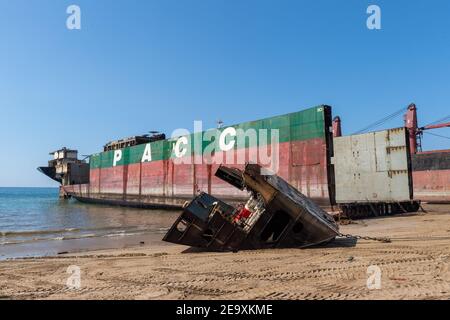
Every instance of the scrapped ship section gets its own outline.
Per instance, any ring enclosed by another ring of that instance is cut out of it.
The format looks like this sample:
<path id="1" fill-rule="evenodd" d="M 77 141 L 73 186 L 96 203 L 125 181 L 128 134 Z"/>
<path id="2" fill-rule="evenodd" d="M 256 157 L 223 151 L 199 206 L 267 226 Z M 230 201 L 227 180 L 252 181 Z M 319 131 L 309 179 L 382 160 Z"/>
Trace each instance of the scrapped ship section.
<path id="1" fill-rule="evenodd" d="M 262 174 L 262 168 L 256 164 L 247 164 L 243 170 L 221 166 L 216 172 L 216 176 L 228 183 L 233 187 L 246 193 L 248 199 L 246 203 L 235 206 L 226 203 L 206 193 L 201 193 L 185 206 L 184 210 L 164 237 L 164 241 L 212 250 L 227 250 L 232 251 L 281 247 L 305 247 L 329 242 L 339 235 L 338 226 L 330 215 L 284 180 L 275 174 Z"/>

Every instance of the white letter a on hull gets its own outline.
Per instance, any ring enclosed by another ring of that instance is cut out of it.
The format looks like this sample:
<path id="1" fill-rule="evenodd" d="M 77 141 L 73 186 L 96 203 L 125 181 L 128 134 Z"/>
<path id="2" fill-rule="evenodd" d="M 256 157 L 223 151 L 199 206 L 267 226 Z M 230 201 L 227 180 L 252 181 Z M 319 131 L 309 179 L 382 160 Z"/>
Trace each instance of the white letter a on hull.
<path id="1" fill-rule="evenodd" d="M 148 144 L 146 144 L 143 156 L 142 157 L 141 162 L 152 161 L 151 150 L 151 146 L 148 142 Z"/>

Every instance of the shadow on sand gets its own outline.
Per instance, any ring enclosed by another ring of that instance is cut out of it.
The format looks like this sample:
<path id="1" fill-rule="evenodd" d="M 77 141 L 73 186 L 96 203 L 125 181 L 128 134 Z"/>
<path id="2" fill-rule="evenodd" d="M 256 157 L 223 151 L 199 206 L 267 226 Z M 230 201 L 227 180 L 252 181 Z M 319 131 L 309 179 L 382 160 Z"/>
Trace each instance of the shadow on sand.
<path id="1" fill-rule="evenodd" d="M 294 246 L 288 247 L 288 246 L 272 248 L 275 249 L 297 249 L 310 250 L 314 249 L 333 248 L 342 248 L 353 247 L 357 244 L 357 239 L 353 238 L 336 238 L 336 239 L 328 243 L 320 245 L 316 245 L 307 247 L 302 247 L 304 248 Z M 229 250 L 212 250 L 208 248 L 190 247 L 180 252 L 184 254 L 189 253 L 202 253 L 209 252 L 207 253 L 215 252 L 219 253 L 220 252 L 233 252 Z M 240 250 L 243 251 L 255 251 L 253 250 Z M 266 249 L 256 249 L 259 250 L 268 250 Z"/>

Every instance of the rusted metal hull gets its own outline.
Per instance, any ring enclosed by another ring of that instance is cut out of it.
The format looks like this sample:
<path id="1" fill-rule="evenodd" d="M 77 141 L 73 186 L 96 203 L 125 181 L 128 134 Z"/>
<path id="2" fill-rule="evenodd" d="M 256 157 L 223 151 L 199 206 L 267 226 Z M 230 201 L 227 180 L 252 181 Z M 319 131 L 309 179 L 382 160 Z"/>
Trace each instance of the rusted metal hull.
<path id="1" fill-rule="evenodd" d="M 243 192 L 232 187 L 228 184 L 214 176 L 214 172 L 218 169 L 219 165 L 210 165 L 204 164 L 200 165 L 176 164 L 171 159 L 145 163 L 133 164 L 117 167 L 90 169 L 90 184 L 64 186 L 64 189 L 75 197 L 107 200 L 109 198 L 112 203 L 118 200 L 131 204 L 135 202 L 154 202 L 154 204 L 182 204 L 197 194 L 197 190 L 201 190 L 228 201 L 243 201 L 246 196 Z M 326 146 L 325 141 L 318 139 L 280 144 L 280 169 L 279 174 L 303 193 L 313 199 L 318 203 L 324 206 L 330 206 Z M 243 168 L 244 164 L 235 166 Z M 241 152 L 251 152 L 249 149 Z"/>
<path id="2" fill-rule="evenodd" d="M 216 164 L 186 164 L 173 157 L 173 144 L 168 140 L 151 143 L 151 161 L 141 161 L 145 146 L 138 146 L 122 149 L 124 155 L 117 165 L 114 161 L 114 150 L 91 156 L 89 184 L 64 186 L 64 191 L 73 197 L 94 202 L 127 205 L 181 206 L 186 200 L 190 200 L 197 195 L 199 190 L 206 192 L 225 201 L 238 202 L 246 199 L 245 193 L 233 187 L 213 175 L 223 161 Z M 333 203 L 333 177 L 330 161 L 332 149 L 332 135 L 329 129 L 331 125 L 331 107 L 320 106 L 295 113 L 237 125 L 234 127 L 279 130 L 280 137 L 279 150 L 279 170 L 277 174 L 303 193 L 321 205 L 328 207 Z M 244 148 L 234 148 L 233 150 L 216 152 L 214 156 L 226 159 L 232 152 L 235 159 L 251 159 L 251 154 L 258 154 L 261 147 L 266 147 L 259 142 L 255 145 L 249 145 Z M 243 169 L 245 161 L 241 164 L 235 163 L 223 163 Z M 271 152 L 270 144 L 266 149 Z"/>
<path id="3" fill-rule="evenodd" d="M 238 202 L 246 199 L 246 194 L 216 178 L 213 174 L 221 163 L 243 169 L 243 164 L 217 162 L 217 164 L 177 164 L 173 154 L 174 142 L 169 139 L 121 149 L 121 160 L 115 161 L 115 150 L 106 151 L 92 156 L 90 162 L 89 184 L 63 186 L 63 193 L 85 201 L 134 206 L 152 206 L 159 207 L 174 206 L 179 207 L 197 195 L 199 190 L 228 202 Z M 331 116 L 331 107 L 321 106 L 290 114 L 236 125 L 235 128 L 275 129 L 280 131 L 279 156 L 279 170 L 277 174 L 297 189 L 320 205 L 327 208 L 336 204 L 336 192 L 347 196 L 350 190 L 355 193 L 362 188 L 356 188 L 344 190 L 335 184 L 335 169 L 331 161 L 334 152 L 333 139 L 330 129 L 332 125 Z M 412 156 L 414 201 L 450 202 L 450 193 L 449 170 L 448 165 L 441 165 L 449 162 L 449 151 L 432 152 L 432 165 L 428 164 L 430 157 L 421 153 Z M 235 159 L 239 157 L 249 159 L 249 154 L 256 154 L 262 145 L 258 144 L 233 149 Z M 363 187 L 368 203 L 377 202 L 376 197 L 384 190 L 382 183 L 377 193 Z M 414 211 L 417 205 L 396 197 L 397 201 L 402 202 L 402 207 L 410 207 Z M 142 157 L 147 146 L 151 146 L 150 160 L 144 161 Z M 360 208 L 363 215 L 369 210 L 374 212 L 374 206 Z M 383 212 L 397 211 L 382 205 L 378 211 Z M 215 154 L 227 158 L 230 152 L 224 151 Z M 194 152 L 185 158 L 199 156 Z M 349 203 L 340 201 L 340 205 L 346 207 Z M 381 165 L 387 161 L 381 161 L 376 164 Z M 399 170 L 392 169 L 393 174 Z M 334 156 L 339 159 L 339 153 Z M 421 164 L 421 159 L 427 160 Z"/>
<path id="4" fill-rule="evenodd" d="M 333 240 L 339 233 L 338 227 L 333 218 L 324 211 L 320 207 L 282 179 L 275 175 L 261 176 L 261 167 L 250 163 L 243 171 L 224 167 L 218 169 L 217 176 L 226 181 L 235 188 L 246 192 L 248 201 L 245 206 L 234 207 L 206 193 L 201 194 L 188 204 L 163 239 L 165 241 L 190 246 L 206 248 L 213 250 L 228 250 L 232 251 L 267 248 L 284 247 L 305 247 L 320 244 Z M 245 218 L 242 212 L 246 212 Z"/>
<path id="5" fill-rule="evenodd" d="M 423 201 L 439 203 L 450 203 L 450 150 L 443 150 L 441 151 L 434 151 L 419 153 L 412 155 L 413 176 L 414 188 L 414 197 Z"/>

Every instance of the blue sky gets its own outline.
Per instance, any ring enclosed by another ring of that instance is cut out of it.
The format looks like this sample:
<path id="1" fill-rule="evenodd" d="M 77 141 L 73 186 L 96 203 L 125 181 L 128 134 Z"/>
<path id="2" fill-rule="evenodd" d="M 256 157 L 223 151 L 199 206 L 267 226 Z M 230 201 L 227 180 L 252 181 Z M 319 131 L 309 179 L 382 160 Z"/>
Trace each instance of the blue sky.
<path id="1" fill-rule="evenodd" d="M 418 105 L 420 124 L 426 124 L 450 114 L 450 1 L 377 1 L 347 0 L 343 1 L 189 0 L 111 0 L 56 0 L 0 0 L 0 133 L 2 140 L 0 163 L 0 186 L 49 186 L 56 185 L 36 171 L 37 166 L 45 164 L 49 160 L 48 152 L 62 146 L 77 148 L 82 155 L 100 151 L 106 141 L 158 129 L 169 134 L 176 128 L 192 129 L 194 120 L 203 120 L 207 127 L 215 126 L 216 118 L 230 124 L 286 113 L 321 104 L 333 105 L 334 114 L 342 117 L 344 133 L 351 133 L 414 101 Z M 366 28 L 366 10 L 369 4 L 378 4 L 382 11 L 382 30 L 373 31 Z M 82 30 L 66 29 L 66 8 L 73 3 L 79 5 L 82 13 Z M 425 149 L 450 148 L 450 140 L 425 135 L 424 145 Z M 403 122 L 400 117 L 385 125 L 389 127 L 401 126 Z M 450 129 L 439 129 L 433 133 L 450 136 Z"/>

